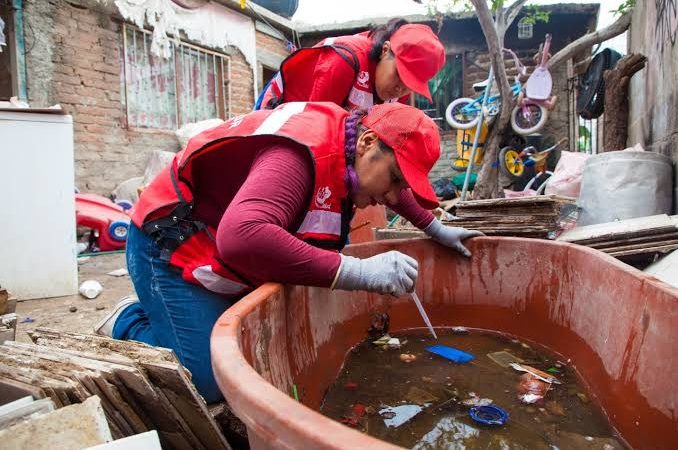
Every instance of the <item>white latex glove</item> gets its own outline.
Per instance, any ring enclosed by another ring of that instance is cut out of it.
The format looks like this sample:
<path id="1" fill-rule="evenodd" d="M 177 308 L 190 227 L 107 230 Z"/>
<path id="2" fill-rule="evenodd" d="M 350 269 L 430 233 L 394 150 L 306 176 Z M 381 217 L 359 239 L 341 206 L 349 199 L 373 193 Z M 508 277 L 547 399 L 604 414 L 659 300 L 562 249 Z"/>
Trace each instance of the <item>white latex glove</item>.
<path id="1" fill-rule="evenodd" d="M 342 260 L 335 282 L 331 288 L 345 290 L 364 290 L 384 294 L 391 294 L 397 296 L 413 291 L 418 273 L 418 264 L 416 260 L 409 256 L 397 251 L 390 251 L 365 259 L 361 259 L 350 256 L 340 255 Z"/>
<path id="2" fill-rule="evenodd" d="M 441 244 L 454 249 L 466 257 L 471 257 L 471 252 L 463 245 L 462 241 L 468 238 L 478 236 L 485 236 L 482 232 L 474 230 L 468 230 L 464 228 L 458 227 L 444 226 L 439 220 L 434 219 L 432 223 L 426 228 L 423 231 L 434 240 Z"/>

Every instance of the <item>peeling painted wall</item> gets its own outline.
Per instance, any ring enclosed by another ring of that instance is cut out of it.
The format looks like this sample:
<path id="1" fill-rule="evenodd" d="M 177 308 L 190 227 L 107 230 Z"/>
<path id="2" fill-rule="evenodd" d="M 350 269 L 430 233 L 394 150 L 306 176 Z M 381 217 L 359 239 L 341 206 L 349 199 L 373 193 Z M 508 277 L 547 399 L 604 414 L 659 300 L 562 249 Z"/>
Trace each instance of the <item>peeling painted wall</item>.
<path id="1" fill-rule="evenodd" d="M 658 152 L 671 157 L 674 163 L 674 171 L 678 160 L 678 0 L 647 0 L 638 2 L 633 14 L 630 33 L 629 52 L 641 53 L 648 58 L 646 68 L 634 75 L 631 81 L 629 92 L 630 101 L 628 147 L 640 142 L 646 150 Z M 678 210 L 678 181 L 674 175 L 674 212 Z"/>
<path id="2" fill-rule="evenodd" d="M 135 129 L 126 127 L 122 59 L 123 38 L 121 22 L 115 19 L 115 11 L 91 0 L 24 0 L 28 100 L 33 107 L 43 107 L 59 103 L 73 117 L 76 185 L 83 191 L 107 195 L 122 181 L 142 175 L 152 150 L 176 151 L 180 148 L 173 131 Z M 225 50 L 231 60 L 231 98 L 233 114 L 242 114 L 251 110 L 254 98 L 253 69 L 241 52 L 232 47 Z"/>

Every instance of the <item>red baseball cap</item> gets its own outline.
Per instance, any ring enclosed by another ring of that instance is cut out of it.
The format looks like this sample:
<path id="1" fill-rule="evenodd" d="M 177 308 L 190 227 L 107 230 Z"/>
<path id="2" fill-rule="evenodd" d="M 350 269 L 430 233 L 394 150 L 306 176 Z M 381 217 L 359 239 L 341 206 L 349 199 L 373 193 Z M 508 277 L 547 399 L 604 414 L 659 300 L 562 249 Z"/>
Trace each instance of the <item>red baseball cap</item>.
<path id="1" fill-rule="evenodd" d="M 406 24 L 397 29 L 390 38 L 391 48 L 395 56 L 398 74 L 401 80 L 408 88 L 432 101 L 428 83 L 445 64 L 445 48 L 429 26 L 421 24 Z"/>
<path id="2" fill-rule="evenodd" d="M 440 204 L 428 179 L 428 174 L 440 156 L 440 137 L 437 125 L 426 115 L 420 110 L 410 106 L 395 102 L 375 105 L 363 119 L 361 124 L 374 131 L 382 142 L 393 150 L 400 169 L 406 181 L 412 190 L 418 203 L 426 209 L 434 209 Z"/>

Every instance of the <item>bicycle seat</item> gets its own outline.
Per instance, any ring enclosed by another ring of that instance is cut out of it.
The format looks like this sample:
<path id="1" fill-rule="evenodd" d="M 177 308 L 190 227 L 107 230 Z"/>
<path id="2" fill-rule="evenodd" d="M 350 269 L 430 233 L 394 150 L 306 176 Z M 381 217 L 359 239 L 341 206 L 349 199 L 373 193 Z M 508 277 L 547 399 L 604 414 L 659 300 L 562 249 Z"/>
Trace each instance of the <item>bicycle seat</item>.
<path id="1" fill-rule="evenodd" d="M 488 84 L 489 79 L 485 79 L 485 80 L 475 83 L 472 86 L 475 92 L 480 92 L 484 91 Z"/>

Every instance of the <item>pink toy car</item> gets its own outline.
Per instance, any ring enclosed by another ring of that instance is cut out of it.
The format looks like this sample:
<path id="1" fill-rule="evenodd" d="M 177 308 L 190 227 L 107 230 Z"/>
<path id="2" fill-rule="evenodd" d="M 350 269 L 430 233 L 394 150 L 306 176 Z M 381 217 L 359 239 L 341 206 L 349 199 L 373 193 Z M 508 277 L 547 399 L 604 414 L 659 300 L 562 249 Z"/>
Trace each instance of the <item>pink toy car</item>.
<path id="1" fill-rule="evenodd" d="M 121 250 L 125 248 L 130 221 L 130 217 L 126 210 L 121 207 L 107 198 L 96 194 L 75 194 L 76 206 L 76 225 L 93 229 L 93 236 L 97 239 L 92 243 L 101 251 Z"/>

